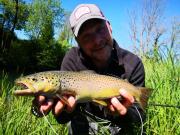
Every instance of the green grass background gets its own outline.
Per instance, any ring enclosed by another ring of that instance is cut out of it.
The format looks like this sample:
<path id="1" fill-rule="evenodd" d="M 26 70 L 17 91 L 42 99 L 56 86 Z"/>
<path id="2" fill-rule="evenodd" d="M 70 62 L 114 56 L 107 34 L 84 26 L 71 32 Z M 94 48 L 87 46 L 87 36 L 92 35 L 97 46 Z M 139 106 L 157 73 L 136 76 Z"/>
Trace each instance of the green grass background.
<path id="1" fill-rule="evenodd" d="M 0 135 L 9 135 L 13 134 L 20 135 L 40 135 L 45 134 L 52 135 L 57 134 L 61 135 L 68 134 L 68 131 L 66 125 L 62 125 L 57 123 L 52 114 L 50 114 L 46 117 L 42 118 L 37 118 L 31 114 L 31 104 L 33 98 L 29 97 L 13 97 L 12 93 L 16 88 L 13 83 L 13 79 L 12 75 L 1 71 L 0 82 Z M 175 62 L 170 54 L 166 59 L 148 59 L 144 58 L 143 61 L 145 67 L 146 75 L 146 86 L 154 89 L 151 96 L 149 99 L 149 104 L 155 103 L 158 104 L 165 104 L 169 105 L 180 106 L 180 89 L 179 85 L 180 79 L 180 66 L 178 62 Z M 144 124 L 144 128 L 146 128 L 147 135 L 180 135 L 180 108 L 172 107 L 164 107 L 149 105 L 147 109 L 147 119 Z M 141 134 L 138 131 L 137 134 Z M 98 133 L 101 134 L 101 132 Z"/>

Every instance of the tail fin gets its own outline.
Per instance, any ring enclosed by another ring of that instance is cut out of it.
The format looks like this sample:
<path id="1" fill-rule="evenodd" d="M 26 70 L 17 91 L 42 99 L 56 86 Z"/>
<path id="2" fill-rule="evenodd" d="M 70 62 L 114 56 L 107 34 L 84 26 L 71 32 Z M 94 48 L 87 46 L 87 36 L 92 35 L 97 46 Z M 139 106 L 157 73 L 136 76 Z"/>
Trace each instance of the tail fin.
<path id="1" fill-rule="evenodd" d="M 140 91 L 141 95 L 140 93 L 140 99 L 139 97 L 141 107 L 144 109 L 145 109 L 147 105 L 148 99 L 150 96 L 152 92 L 152 89 L 150 88 L 141 87 L 137 87 Z"/>

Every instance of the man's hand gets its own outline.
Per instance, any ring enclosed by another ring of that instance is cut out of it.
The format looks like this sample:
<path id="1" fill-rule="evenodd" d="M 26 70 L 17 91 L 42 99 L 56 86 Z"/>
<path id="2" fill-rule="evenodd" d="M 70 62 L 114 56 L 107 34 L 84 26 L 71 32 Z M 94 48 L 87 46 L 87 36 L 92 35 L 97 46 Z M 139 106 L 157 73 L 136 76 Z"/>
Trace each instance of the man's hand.
<path id="1" fill-rule="evenodd" d="M 67 98 L 67 103 L 68 101 L 67 107 L 65 103 L 60 100 L 58 100 L 58 101 L 55 105 L 53 109 L 54 110 L 52 110 L 54 115 L 57 116 L 61 113 L 64 108 L 65 108 L 68 113 L 69 111 L 69 113 L 73 111 L 75 107 L 75 98 L 72 96 L 70 96 L 65 98 Z"/>
<path id="2" fill-rule="evenodd" d="M 72 96 L 66 97 L 64 97 L 68 99 L 67 100 L 68 104 L 65 104 L 63 101 L 59 100 L 56 102 L 52 99 L 47 99 L 43 96 L 37 96 L 33 101 L 33 105 L 38 107 L 38 112 L 43 113 L 46 115 L 52 110 L 53 114 L 56 116 L 60 115 L 64 108 L 67 112 L 72 112 L 75 107 L 75 98 Z M 127 90 L 121 89 L 120 92 L 120 94 L 123 98 L 123 102 L 121 102 L 115 97 L 111 98 L 109 106 L 109 108 L 112 112 L 113 113 L 117 112 L 121 115 L 125 115 L 127 112 L 127 108 L 133 104 L 134 103 L 134 99 L 133 96 L 129 95 L 126 91 Z"/>
<path id="3" fill-rule="evenodd" d="M 57 116 L 64 110 L 62 109 L 66 109 L 67 112 L 72 112 L 75 106 L 75 98 L 73 96 L 65 97 L 66 98 L 67 98 L 68 105 L 66 105 L 63 101 L 59 100 L 56 102 L 52 99 L 47 99 L 43 96 L 39 96 L 35 97 L 35 98 L 32 103 L 33 103 L 33 106 L 36 106 L 38 110 L 38 112 L 42 113 L 40 114 L 44 114 L 47 115 L 52 109 L 53 114 L 56 116 Z"/>
<path id="4" fill-rule="evenodd" d="M 112 112 L 113 113 L 117 112 L 121 115 L 125 115 L 127 112 L 127 108 L 133 104 L 134 102 L 134 97 L 130 95 L 125 91 L 127 90 L 121 89 L 120 90 L 120 94 L 123 98 L 123 102 L 121 102 L 115 97 L 111 98 L 109 108 Z"/>

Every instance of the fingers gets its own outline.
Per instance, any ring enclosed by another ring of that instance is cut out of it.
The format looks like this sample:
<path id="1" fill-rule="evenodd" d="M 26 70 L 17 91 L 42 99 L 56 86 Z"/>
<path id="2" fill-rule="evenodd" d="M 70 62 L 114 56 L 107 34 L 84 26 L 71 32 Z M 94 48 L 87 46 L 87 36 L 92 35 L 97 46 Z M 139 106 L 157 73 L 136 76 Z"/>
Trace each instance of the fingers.
<path id="1" fill-rule="evenodd" d="M 113 112 L 117 112 L 121 115 L 125 115 L 127 112 L 127 108 L 133 104 L 134 102 L 134 97 L 132 96 L 127 92 L 125 91 L 127 90 L 121 89 L 119 91 L 121 96 L 123 97 L 123 101 L 121 102 L 115 97 L 112 98 L 110 102 L 111 104 L 109 106 L 109 110 L 110 108 L 111 112 L 115 113 Z"/>
<path id="2" fill-rule="evenodd" d="M 56 116 L 60 115 L 61 111 L 62 112 L 65 108 L 68 113 L 69 111 L 69 113 L 73 111 L 75 107 L 75 98 L 73 96 L 69 96 L 67 99 L 68 104 L 65 104 L 63 101 L 59 100 L 56 104 L 52 112 L 54 112 L 52 113 Z"/>
<path id="3" fill-rule="evenodd" d="M 122 104 L 127 108 L 133 104 L 134 102 L 134 97 L 129 94 L 125 89 L 120 89 L 119 91 L 121 96 L 122 96 L 124 100 L 123 100 Z"/>
<path id="4" fill-rule="evenodd" d="M 68 104 L 67 106 L 67 110 L 68 112 L 72 112 L 74 110 L 75 106 L 75 98 L 72 96 L 71 95 L 68 99 L 69 106 Z"/>
<path id="5" fill-rule="evenodd" d="M 109 108 L 111 111 L 111 112 L 115 112 L 116 111 L 112 104 L 111 105 L 110 103 Z"/>
<path id="6" fill-rule="evenodd" d="M 36 96 L 34 100 L 32 102 L 33 105 L 38 106 L 39 106 L 45 102 L 45 97 L 43 96 Z"/>
<path id="7" fill-rule="evenodd" d="M 38 95 L 37 100 L 39 104 L 43 104 L 43 103 L 45 100 L 45 96 L 39 96 Z"/>
<path id="8" fill-rule="evenodd" d="M 58 100 L 55 104 L 53 99 L 46 99 L 45 96 L 39 96 L 35 97 L 35 98 L 32 103 L 34 107 L 35 105 L 36 107 L 36 112 L 34 113 L 38 113 L 39 116 L 42 116 L 43 114 L 47 115 L 50 111 L 51 109 L 53 113 L 56 117 L 57 116 L 61 113 L 64 108 L 68 111 L 66 112 L 72 112 L 74 110 L 75 106 L 75 98 L 72 96 L 66 97 L 64 98 L 68 98 L 67 99 L 68 104 L 67 105 L 63 102 L 64 101 Z M 66 106 L 66 109 L 65 107 Z"/>
<path id="9" fill-rule="evenodd" d="M 114 112 L 116 111 L 121 115 L 125 115 L 127 111 L 126 107 L 122 105 L 116 97 L 113 97 L 111 100 L 112 105 L 110 109 Z"/>
<path id="10" fill-rule="evenodd" d="M 53 99 L 48 99 L 47 101 L 41 104 L 40 108 L 40 112 L 46 114 L 48 114 L 52 108 L 54 101 Z"/>
<path id="11" fill-rule="evenodd" d="M 32 114 L 33 114 L 38 117 L 43 117 L 43 116 L 48 114 L 50 111 L 54 102 L 54 100 L 52 99 L 47 99 L 43 96 L 36 96 L 34 100 L 32 101 L 32 105 L 31 110 Z"/>
<path id="12" fill-rule="evenodd" d="M 58 116 L 62 111 L 65 105 L 60 99 L 59 102 L 58 100 L 55 106 L 52 111 L 55 116 Z"/>

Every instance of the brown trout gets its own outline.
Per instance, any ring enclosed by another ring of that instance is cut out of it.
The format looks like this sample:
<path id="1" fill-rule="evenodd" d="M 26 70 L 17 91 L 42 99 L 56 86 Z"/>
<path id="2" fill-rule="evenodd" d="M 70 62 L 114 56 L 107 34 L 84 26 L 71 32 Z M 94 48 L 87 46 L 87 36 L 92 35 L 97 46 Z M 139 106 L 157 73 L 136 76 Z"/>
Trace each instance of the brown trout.
<path id="1" fill-rule="evenodd" d="M 16 90 L 13 94 L 21 96 L 36 95 L 43 95 L 49 98 L 53 98 L 57 97 L 61 99 L 66 103 L 67 99 L 63 98 L 65 94 L 66 95 L 71 95 L 75 96 L 77 102 L 81 102 L 79 103 L 85 102 L 92 101 L 100 104 L 106 106 L 107 104 L 107 99 L 109 99 L 113 97 L 120 97 L 120 91 L 121 89 L 125 89 L 128 93 L 134 97 L 135 99 L 140 105 L 143 109 L 146 106 L 147 100 L 150 93 L 150 89 L 143 87 L 136 87 L 128 82 L 124 80 L 114 77 L 105 75 L 101 75 L 91 71 L 81 71 L 77 72 L 69 71 L 48 71 L 44 72 L 41 72 L 21 77 L 15 80 L 15 83 L 19 85 L 23 86 L 24 89 L 20 90 Z"/>

